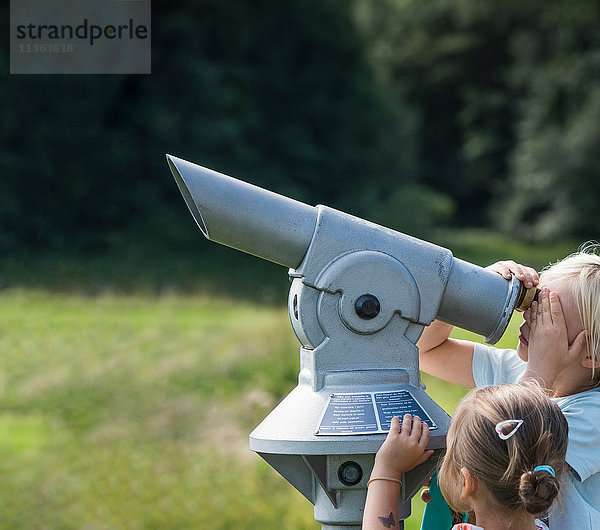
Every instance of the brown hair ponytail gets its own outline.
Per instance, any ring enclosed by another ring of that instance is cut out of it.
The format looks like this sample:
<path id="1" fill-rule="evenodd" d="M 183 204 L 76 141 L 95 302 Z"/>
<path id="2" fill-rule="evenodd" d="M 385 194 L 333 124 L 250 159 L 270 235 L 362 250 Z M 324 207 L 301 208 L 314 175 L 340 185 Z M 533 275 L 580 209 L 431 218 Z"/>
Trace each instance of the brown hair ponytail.
<path id="1" fill-rule="evenodd" d="M 460 502 L 460 469 L 465 467 L 478 482 L 485 487 L 495 501 L 501 506 L 534 514 L 543 513 L 550 507 L 559 490 L 559 479 L 566 467 L 565 460 L 568 432 L 567 422 L 558 405 L 546 395 L 536 383 L 481 388 L 470 392 L 457 407 L 448 436 L 448 449 L 439 475 L 440 487 L 450 506 L 457 511 L 468 511 L 472 508 Z"/>
<path id="2" fill-rule="evenodd" d="M 519 490 L 519 495 L 527 512 L 533 514 L 538 514 L 547 511 L 550 507 L 559 490 L 559 480 L 547 471 L 543 470 L 537 471 L 529 471 L 521 475 Z"/>

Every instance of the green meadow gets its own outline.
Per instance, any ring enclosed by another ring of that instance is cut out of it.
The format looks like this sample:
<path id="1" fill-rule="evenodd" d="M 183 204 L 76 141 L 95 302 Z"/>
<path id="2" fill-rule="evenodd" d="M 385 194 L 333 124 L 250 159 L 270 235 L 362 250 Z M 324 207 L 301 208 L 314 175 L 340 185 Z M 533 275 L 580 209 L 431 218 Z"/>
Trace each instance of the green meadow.
<path id="1" fill-rule="evenodd" d="M 298 371 L 298 345 L 289 324 L 285 301 L 285 269 L 271 268 L 236 297 L 234 289 L 217 289 L 218 283 L 188 285 L 194 267 L 175 263 L 170 271 L 184 271 L 182 283 L 170 287 L 155 279 L 119 269 L 116 278 L 129 273 L 132 285 L 96 282 L 108 264 L 49 261 L 34 274 L 24 274 L 30 265 L 4 261 L 0 313 L 0 528 L 15 529 L 283 529 L 317 529 L 311 505 L 248 448 L 248 434 L 295 385 Z M 466 390 L 423 376 L 430 394 L 450 413 Z M 415 498 L 407 529 L 419 528 L 422 502 Z M 518 315 L 500 345 L 514 346 Z M 198 277 L 221 266 L 198 264 Z M 263 287 L 275 270 L 279 275 L 273 286 Z"/>

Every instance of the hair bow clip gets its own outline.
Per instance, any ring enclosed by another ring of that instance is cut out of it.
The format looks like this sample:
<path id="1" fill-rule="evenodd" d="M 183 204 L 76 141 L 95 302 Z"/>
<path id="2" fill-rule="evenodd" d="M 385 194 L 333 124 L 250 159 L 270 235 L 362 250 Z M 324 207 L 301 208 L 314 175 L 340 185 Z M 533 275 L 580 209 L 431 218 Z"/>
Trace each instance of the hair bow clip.
<path id="1" fill-rule="evenodd" d="M 495 429 L 500 439 L 506 440 L 513 436 L 520 427 L 524 422 L 523 420 L 510 419 L 501 421 L 496 424 Z M 503 427 L 507 425 L 514 425 L 512 429 L 508 433 L 504 433 Z"/>

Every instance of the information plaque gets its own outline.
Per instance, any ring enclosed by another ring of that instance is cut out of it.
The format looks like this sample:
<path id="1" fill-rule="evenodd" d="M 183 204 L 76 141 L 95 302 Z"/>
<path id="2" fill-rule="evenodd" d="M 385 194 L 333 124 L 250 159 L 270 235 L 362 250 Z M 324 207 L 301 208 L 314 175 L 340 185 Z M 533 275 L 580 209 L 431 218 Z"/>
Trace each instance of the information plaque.
<path id="1" fill-rule="evenodd" d="M 350 393 L 342 393 L 332 394 L 329 398 L 316 432 L 317 435 L 341 435 L 377 434 L 389 432 L 390 423 L 393 416 L 398 416 L 401 421 L 405 413 L 419 416 L 433 431 L 437 426 L 412 395 L 406 390 L 395 391 Z"/>

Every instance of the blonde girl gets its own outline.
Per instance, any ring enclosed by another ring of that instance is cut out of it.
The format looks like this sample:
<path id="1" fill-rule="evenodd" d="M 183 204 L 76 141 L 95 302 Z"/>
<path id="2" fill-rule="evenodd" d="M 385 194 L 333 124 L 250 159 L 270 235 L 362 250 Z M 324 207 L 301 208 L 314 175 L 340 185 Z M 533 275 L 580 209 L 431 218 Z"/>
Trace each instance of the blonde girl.
<path id="1" fill-rule="evenodd" d="M 557 402 L 567 419 L 569 427 L 569 445 L 566 458 L 570 470 L 563 476 L 559 501 L 549 513 L 549 527 L 557 529 L 600 530 L 600 245 L 590 242 L 574 254 L 543 270 L 540 278 L 535 270 L 510 261 L 498 262 L 488 268 L 507 278 L 516 277 L 527 286 L 539 285 L 539 298 L 525 314 L 515 349 L 498 349 L 488 345 L 450 338 L 452 326 L 438 320 L 426 328 L 418 342 L 421 369 L 444 380 L 465 386 L 480 387 L 537 380 Z M 437 530 L 441 526 L 434 515 L 431 528 Z M 431 511 L 432 515 L 442 513 L 440 505 L 435 503 L 437 507 Z M 428 506 L 425 519 L 430 511 Z"/>

